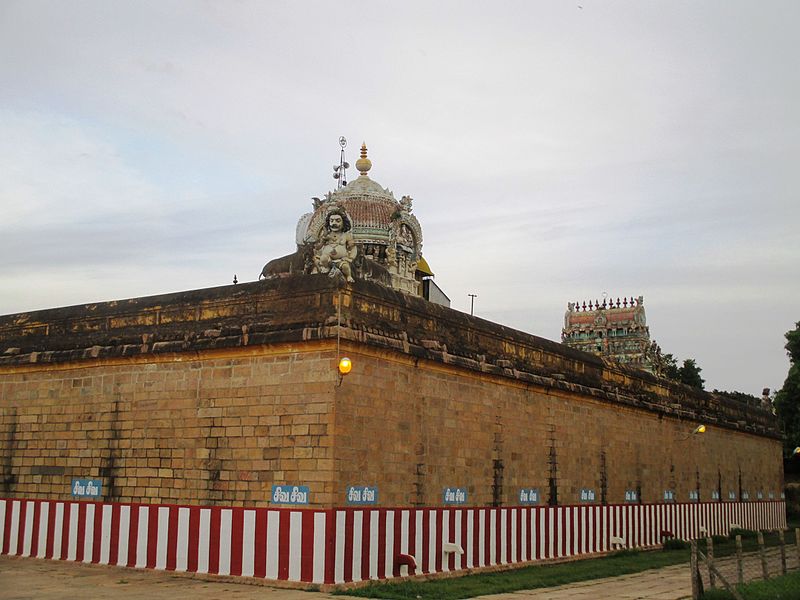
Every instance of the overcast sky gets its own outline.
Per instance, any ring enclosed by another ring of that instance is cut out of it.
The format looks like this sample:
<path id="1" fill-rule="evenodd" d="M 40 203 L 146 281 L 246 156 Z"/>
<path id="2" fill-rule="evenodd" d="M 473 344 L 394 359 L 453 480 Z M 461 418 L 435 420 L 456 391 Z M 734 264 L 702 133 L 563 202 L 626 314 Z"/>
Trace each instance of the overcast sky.
<path id="1" fill-rule="evenodd" d="M 799 2 L 791 1 L 618 2 L 590 0 L 539 2 L 190 2 L 1 0 L 0 20 L 0 314 L 213 286 L 255 279 L 266 260 L 292 252 L 296 220 L 311 208 L 311 198 L 331 190 L 340 134 L 349 138 L 348 157 L 354 164 L 361 140 L 369 145 L 373 179 L 400 195 L 411 195 L 423 230 L 424 254 L 455 309 L 469 311 L 469 293 L 476 293 L 476 315 L 558 341 L 567 301 L 643 295 L 651 334 L 666 352 L 697 359 L 708 387 L 754 393 L 781 386 L 788 370 L 783 336 L 800 318 L 800 83 Z"/>

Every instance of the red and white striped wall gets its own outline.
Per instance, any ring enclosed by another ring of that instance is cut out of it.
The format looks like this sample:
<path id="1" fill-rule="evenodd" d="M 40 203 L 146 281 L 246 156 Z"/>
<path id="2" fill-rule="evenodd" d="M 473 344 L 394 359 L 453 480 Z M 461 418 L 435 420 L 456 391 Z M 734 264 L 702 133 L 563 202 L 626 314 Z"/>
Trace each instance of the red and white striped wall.
<path id="1" fill-rule="evenodd" d="M 0 536 L 3 554 L 144 568 L 253 577 L 299 582 L 332 584 L 509 564 L 609 551 L 620 537 L 627 548 L 658 545 L 666 535 L 687 539 L 710 535 L 726 535 L 733 524 L 748 529 L 786 528 L 785 501 L 675 504 L 541 507 L 387 509 L 380 508 L 306 509 L 260 509 L 0 499 Z M 413 556 L 416 567 L 400 566 L 400 555 Z"/>

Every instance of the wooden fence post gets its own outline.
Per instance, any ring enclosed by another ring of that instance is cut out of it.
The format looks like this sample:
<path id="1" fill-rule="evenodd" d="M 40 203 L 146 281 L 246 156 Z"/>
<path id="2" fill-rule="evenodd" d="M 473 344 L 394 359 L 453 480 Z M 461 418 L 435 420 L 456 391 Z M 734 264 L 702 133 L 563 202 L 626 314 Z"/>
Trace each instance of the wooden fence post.
<path id="1" fill-rule="evenodd" d="M 699 566 L 699 559 L 704 560 L 708 566 L 709 572 L 709 579 L 715 577 L 719 579 L 724 587 L 732 595 L 735 600 L 744 600 L 739 592 L 723 575 L 716 567 L 713 562 L 709 562 L 709 558 L 697 549 L 696 540 L 690 542 L 692 551 L 690 567 L 693 574 L 692 580 L 693 600 L 696 600 L 702 597 L 704 593 L 702 580 L 700 575 Z"/>
<path id="2" fill-rule="evenodd" d="M 780 554 L 781 562 L 781 571 L 782 575 L 787 575 L 787 570 L 786 553 L 784 532 L 781 528 L 779 531 Z"/>
<path id="3" fill-rule="evenodd" d="M 737 568 L 738 584 L 741 585 L 744 583 L 743 566 L 742 542 L 741 535 L 736 535 L 735 541 L 736 543 Z"/>
<path id="4" fill-rule="evenodd" d="M 731 585 L 723 575 L 722 573 L 718 571 L 716 567 L 712 565 L 712 569 L 713 569 L 716 575 L 722 583 L 725 589 L 727 589 L 734 598 L 736 600 L 744 600 L 739 592 L 735 586 Z"/>
<path id="5" fill-rule="evenodd" d="M 759 551 L 761 562 L 763 579 L 767 580 L 769 577 L 766 556 L 764 542 L 763 532 L 759 530 L 757 533 L 757 538 L 759 547 Z"/>
<path id="6" fill-rule="evenodd" d="M 708 570 L 709 582 L 710 587 L 712 588 L 716 587 L 716 578 L 714 572 L 714 555 L 713 540 L 709 535 L 706 539 L 706 561 Z"/>
<path id="7" fill-rule="evenodd" d="M 796 550 L 798 562 L 798 566 L 800 569 L 800 528 L 796 528 L 795 530 Z"/>
<path id="8" fill-rule="evenodd" d="M 690 543 L 691 548 L 690 563 L 691 582 L 692 590 L 692 600 L 700 600 L 700 591 L 698 581 L 699 575 L 697 549 L 697 544 L 695 540 L 691 540 Z"/>

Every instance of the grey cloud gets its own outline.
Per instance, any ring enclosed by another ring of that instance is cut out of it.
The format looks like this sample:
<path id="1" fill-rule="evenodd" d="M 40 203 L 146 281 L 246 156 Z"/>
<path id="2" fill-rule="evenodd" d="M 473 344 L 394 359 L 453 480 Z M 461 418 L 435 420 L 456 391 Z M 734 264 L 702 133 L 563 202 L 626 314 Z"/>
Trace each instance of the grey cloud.
<path id="1" fill-rule="evenodd" d="M 292 251 L 295 220 L 310 207 L 309 199 L 334 187 L 329 167 L 338 160 L 338 136 L 349 137 L 348 157 L 353 163 L 362 139 L 369 143 L 374 178 L 400 195 L 411 194 L 425 233 L 424 253 L 457 308 L 466 307 L 466 293 L 478 293 L 481 315 L 556 339 L 566 301 L 607 292 L 645 294 L 653 335 L 676 355 L 697 357 L 712 386 L 755 391 L 781 383 L 783 332 L 791 326 L 800 250 L 794 230 L 800 217 L 796 156 L 800 155 L 800 60 L 795 33 L 800 7 L 796 2 L 735 3 L 723 2 L 587 2 L 581 11 L 571 4 L 509 1 L 501 9 L 461 2 L 383 4 L 304 2 L 231 4 L 6 2 L 0 9 L 0 104 L 0 210 L 0 310 L 153 293 L 227 282 L 233 273 L 253 278 L 265 260 Z"/>

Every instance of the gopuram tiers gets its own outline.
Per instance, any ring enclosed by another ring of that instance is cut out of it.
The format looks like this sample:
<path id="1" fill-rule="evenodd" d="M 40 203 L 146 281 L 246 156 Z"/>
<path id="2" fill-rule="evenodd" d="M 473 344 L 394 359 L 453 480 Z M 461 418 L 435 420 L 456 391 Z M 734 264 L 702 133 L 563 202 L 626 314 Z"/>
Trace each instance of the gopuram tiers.
<path id="1" fill-rule="evenodd" d="M 657 345 L 651 341 L 642 296 L 636 298 L 608 299 L 570 303 L 565 314 L 562 341 L 565 345 L 615 362 L 654 372 L 658 350 Z"/>

